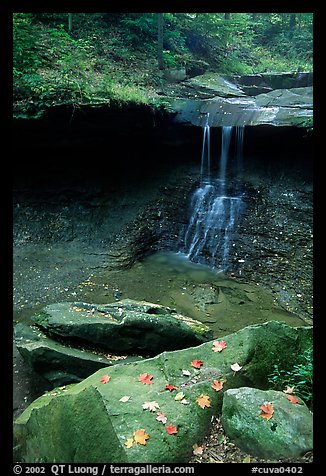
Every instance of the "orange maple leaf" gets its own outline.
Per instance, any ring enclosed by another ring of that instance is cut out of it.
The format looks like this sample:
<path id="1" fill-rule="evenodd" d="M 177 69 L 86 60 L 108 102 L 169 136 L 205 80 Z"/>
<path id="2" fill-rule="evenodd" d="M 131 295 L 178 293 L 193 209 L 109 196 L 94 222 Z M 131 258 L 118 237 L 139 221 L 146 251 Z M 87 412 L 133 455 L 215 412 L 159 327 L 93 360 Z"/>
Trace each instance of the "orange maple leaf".
<path id="1" fill-rule="evenodd" d="M 153 384 L 152 379 L 154 377 L 147 373 L 142 373 L 138 378 L 138 380 L 144 384 L 151 385 L 149 384 Z"/>
<path id="2" fill-rule="evenodd" d="M 169 384 L 165 386 L 165 389 L 169 390 L 171 393 L 173 390 L 177 390 L 177 387 L 173 386 L 175 385 Z"/>
<path id="3" fill-rule="evenodd" d="M 291 395 L 287 395 L 286 397 L 291 403 L 295 404 L 299 403 L 299 400 L 295 397 Z"/>
<path id="4" fill-rule="evenodd" d="M 204 409 L 206 407 L 211 407 L 210 401 L 210 397 L 206 395 L 201 394 L 196 401 L 201 408 Z"/>
<path id="5" fill-rule="evenodd" d="M 223 387 L 224 382 L 221 380 L 213 380 L 213 384 L 211 388 L 212 388 L 216 391 L 218 391 L 222 389 Z"/>
<path id="6" fill-rule="evenodd" d="M 225 347 L 226 349 L 227 345 L 225 341 L 214 341 L 213 344 L 212 350 L 215 352 L 221 352 Z"/>
<path id="7" fill-rule="evenodd" d="M 265 402 L 264 404 L 259 407 L 262 411 L 259 416 L 268 420 L 273 417 L 274 409 L 271 402 Z"/>
<path id="8" fill-rule="evenodd" d="M 167 432 L 170 434 L 176 434 L 178 432 L 177 427 L 175 427 L 171 422 L 171 424 L 165 427 Z"/>
<path id="9" fill-rule="evenodd" d="M 134 432 L 134 438 L 135 442 L 141 444 L 141 445 L 145 445 L 147 444 L 146 441 L 147 440 L 149 439 L 149 435 L 145 433 L 145 430 L 143 429 L 139 429 Z"/>
<path id="10" fill-rule="evenodd" d="M 109 382 L 111 377 L 108 375 L 106 375 L 102 377 L 101 378 L 100 380 L 102 384 L 108 383 Z"/>
<path id="11" fill-rule="evenodd" d="M 195 368 L 199 369 L 203 364 L 203 361 L 195 359 L 191 362 L 191 365 Z"/>

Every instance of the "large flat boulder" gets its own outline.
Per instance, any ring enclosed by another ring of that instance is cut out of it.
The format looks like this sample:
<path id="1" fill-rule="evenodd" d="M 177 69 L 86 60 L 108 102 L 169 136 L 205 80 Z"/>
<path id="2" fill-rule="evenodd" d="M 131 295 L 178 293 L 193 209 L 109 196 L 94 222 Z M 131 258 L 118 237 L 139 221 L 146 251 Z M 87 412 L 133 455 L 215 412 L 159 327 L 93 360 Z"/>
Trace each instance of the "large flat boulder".
<path id="1" fill-rule="evenodd" d="M 139 356 L 125 356 L 109 355 L 99 350 L 81 348 L 77 348 L 67 344 L 63 344 L 51 338 L 35 326 L 28 326 L 22 323 L 17 323 L 14 328 L 14 342 L 19 352 L 28 365 L 49 382 L 54 387 L 79 382 L 101 368 L 123 362 L 129 362 L 143 358 Z"/>
<path id="2" fill-rule="evenodd" d="M 312 73 L 282 72 L 284 73 L 266 73 L 237 76 L 222 76 L 217 73 L 206 73 L 182 82 L 187 94 L 171 100 L 171 106 L 175 113 L 175 122 L 204 127 L 207 121 L 207 114 L 209 113 L 208 123 L 211 127 L 271 125 L 276 126 L 296 126 L 311 127 L 313 120 L 313 94 Z"/>
<path id="3" fill-rule="evenodd" d="M 255 456 L 272 459 L 287 458 L 293 458 L 301 456 L 313 449 L 313 415 L 303 401 L 298 397 L 298 403 L 291 403 L 288 399 L 286 394 L 282 392 L 271 390 L 266 391 L 253 388 L 243 387 L 228 390 L 224 393 L 221 420 L 226 434 L 238 447 Z M 259 408 L 267 402 L 271 403 L 274 411 L 270 419 L 264 418 L 260 415 L 263 411 Z"/>
<path id="4" fill-rule="evenodd" d="M 232 126 L 253 126 L 266 124 L 276 126 L 299 126 L 309 122 L 312 123 L 313 117 L 313 96 L 311 87 L 274 90 L 269 92 L 260 94 L 254 97 L 248 96 L 227 98 L 216 96 L 209 99 L 177 99 L 173 101 L 172 106 L 176 113 L 175 121 L 179 123 L 189 124 L 202 127 L 206 124 L 208 112 L 209 116 L 208 122 L 211 127 Z"/>
<path id="5" fill-rule="evenodd" d="M 183 463 L 189 461 L 194 444 L 199 442 L 209 432 L 211 417 L 219 412 L 222 406 L 224 390 L 246 386 L 268 386 L 267 377 L 276 361 L 283 369 L 290 369 L 298 355 L 311 345 L 312 327 L 292 328 L 276 320 L 260 325 L 250 326 L 222 338 L 227 345 L 220 352 L 213 351 L 213 341 L 185 349 L 162 353 L 150 359 L 101 369 L 80 383 L 48 393 L 34 401 L 16 420 L 14 427 L 15 461 L 25 462 L 80 463 L 86 462 L 137 463 Z M 149 437 L 142 444 L 134 440 L 138 430 Z M 212 388 L 214 380 L 223 380 L 224 388 L 218 391 Z M 164 423 L 157 420 L 159 411 L 167 417 Z M 177 429 L 170 435 L 166 427 Z M 148 403 L 154 405 L 152 412 L 148 407 Z M 203 406 L 203 396 L 208 404 Z M 234 367 L 235 362 L 240 368 Z"/>
<path id="6" fill-rule="evenodd" d="M 114 352 L 131 353 L 150 355 L 155 355 L 165 350 L 173 350 L 197 345 L 212 338 L 212 333 L 206 325 L 185 316 L 180 315 L 174 309 L 150 303 L 126 299 L 111 304 L 101 305 L 84 303 L 64 302 L 48 305 L 32 318 L 34 323 L 52 337 L 82 342 Z"/>

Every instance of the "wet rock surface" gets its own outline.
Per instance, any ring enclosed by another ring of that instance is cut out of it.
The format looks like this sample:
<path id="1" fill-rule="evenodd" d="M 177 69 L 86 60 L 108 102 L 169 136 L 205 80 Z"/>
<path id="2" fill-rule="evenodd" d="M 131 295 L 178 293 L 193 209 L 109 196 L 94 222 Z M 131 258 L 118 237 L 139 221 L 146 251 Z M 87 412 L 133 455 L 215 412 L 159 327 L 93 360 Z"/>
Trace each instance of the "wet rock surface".
<path id="1" fill-rule="evenodd" d="M 112 355 L 104 352 L 99 349 L 72 346 L 70 343 L 54 340 L 35 326 L 27 326 L 21 323 L 17 323 L 14 329 L 14 339 L 16 347 L 30 369 L 34 370 L 40 377 L 40 381 L 47 381 L 47 387 L 57 387 L 72 383 L 79 382 L 99 369 L 108 366 L 123 362 L 128 362 L 136 360 L 141 360 L 142 356 Z"/>
<path id="2" fill-rule="evenodd" d="M 180 244 L 180 230 L 186 226 L 191 212 L 189 208 L 191 193 L 199 184 L 202 132 L 200 128 L 166 126 L 154 129 L 162 154 L 152 137 L 146 147 L 143 140 L 150 131 L 146 129 L 138 146 L 128 155 L 125 150 L 112 154 L 112 148 L 93 150 L 93 141 L 86 151 L 98 160 L 93 162 L 88 158 L 81 163 L 78 156 L 81 150 L 54 148 L 57 138 L 50 134 L 48 144 L 43 134 L 35 147 L 30 150 L 27 139 L 29 128 L 20 142 L 24 147 L 15 179 L 14 200 L 14 319 L 30 324 L 30 316 L 48 304 L 61 301 L 83 301 L 107 304 L 128 297 L 170 305 L 198 320 L 199 316 L 220 335 L 256 321 L 246 321 L 244 310 L 259 309 L 261 320 L 296 316 L 294 323 L 312 321 L 312 213 L 311 140 L 292 128 L 245 128 L 244 145 L 244 170 L 241 177 L 228 176 L 230 187 L 235 190 L 240 180 L 243 187 L 243 211 L 232 250 L 228 275 L 233 281 L 271 291 L 275 299 L 261 300 L 261 293 L 237 291 L 238 296 L 232 297 L 232 286 L 211 288 L 211 277 L 193 281 L 188 275 L 175 281 L 169 276 L 158 279 L 159 264 L 155 274 L 150 274 L 150 283 L 143 259 L 159 250 L 178 251 Z M 32 398 L 41 394 L 42 380 L 28 369 L 14 348 L 14 363 L 15 413 L 20 412 Z M 218 159 L 220 152 L 220 131 L 212 128 L 212 154 Z M 126 159 L 118 171 L 113 165 L 116 156 Z M 147 161 L 142 162 L 140 157 L 149 146 L 153 148 Z M 123 130 L 117 141 L 127 142 L 128 130 Z M 273 318 L 268 310 L 277 306 L 278 311 Z M 49 144 L 53 148 L 51 161 L 47 156 Z M 218 320 L 213 309 L 222 311 Z M 34 159 L 29 163 L 25 161 L 26 154 Z M 129 270 L 130 274 L 126 280 L 122 273 Z M 180 278 L 180 266 L 174 271 Z M 134 134 L 129 147 L 134 146 Z"/>
<path id="3" fill-rule="evenodd" d="M 212 388 L 213 379 L 224 378 L 225 390 L 251 385 L 264 386 L 268 385 L 266 377 L 277 357 L 282 368 L 291 368 L 296 355 L 311 345 L 312 327 L 293 328 L 278 322 L 268 322 L 262 325 L 247 327 L 238 332 L 224 337 L 227 345 L 222 352 L 212 352 L 212 342 L 207 342 L 199 346 L 160 354 L 153 358 L 127 364 L 122 364 L 99 370 L 82 382 L 47 393 L 32 403 L 16 421 L 14 427 L 15 461 L 26 462 L 87 462 L 136 463 L 149 462 L 160 463 L 187 462 L 191 456 L 194 444 L 200 441 L 209 431 L 212 416 L 220 411 L 224 392 Z M 161 422 L 157 421 L 155 412 L 144 409 L 143 402 L 153 402 L 167 417 L 167 424 L 173 423 L 177 430 L 177 434 L 168 434 Z M 137 444 L 132 437 L 139 428 L 145 429 L 148 436 L 147 444 Z M 209 399 L 209 405 L 201 408 L 197 401 L 204 393 Z M 149 375 L 152 383 L 145 386 L 138 378 L 144 374 Z M 191 363 L 194 358 L 200 359 L 202 363 L 198 370 Z M 233 372 L 231 366 L 236 360 L 242 371 Z M 176 390 L 183 393 L 185 402 L 175 398 Z M 178 389 L 171 392 L 165 386 L 172 383 Z M 90 419 L 98 424 L 89 425 Z M 125 401 L 121 400 L 124 396 L 129 398 Z M 100 380 L 107 376 L 105 383 Z"/>
<path id="4" fill-rule="evenodd" d="M 297 404 L 291 403 L 283 392 L 271 390 L 267 391 L 246 387 L 235 389 L 228 389 L 223 396 L 222 414 L 221 421 L 227 436 L 238 445 L 237 446 L 255 456 L 266 458 L 293 458 L 302 456 L 313 449 L 313 415 L 303 401 L 299 399 Z M 271 402 L 274 412 L 271 419 L 267 420 L 260 416 L 260 406 L 266 402 Z"/>
<path id="5" fill-rule="evenodd" d="M 312 124 L 313 118 L 313 94 L 312 73 L 268 73 L 228 77 L 213 73 L 206 73 L 181 82 L 170 94 L 173 98 L 172 107 L 176 113 L 175 123 L 191 124 L 204 127 L 208 112 L 210 127 L 231 126 L 256 126 L 262 124 L 267 124 L 275 126 L 299 126 L 307 123 Z"/>
<path id="6" fill-rule="evenodd" d="M 44 308 L 32 318 L 33 322 L 44 331 L 51 336 L 65 340 L 77 341 L 113 352 L 119 352 L 146 355 L 155 355 L 165 350 L 172 350 L 200 344 L 212 338 L 212 331 L 205 325 L 188 317 L 179 314 L 173 309 L 156 304 L 125 299 L 115 303 L 103 305 L 74 302 L 64 302 L 51 304 Z"/>

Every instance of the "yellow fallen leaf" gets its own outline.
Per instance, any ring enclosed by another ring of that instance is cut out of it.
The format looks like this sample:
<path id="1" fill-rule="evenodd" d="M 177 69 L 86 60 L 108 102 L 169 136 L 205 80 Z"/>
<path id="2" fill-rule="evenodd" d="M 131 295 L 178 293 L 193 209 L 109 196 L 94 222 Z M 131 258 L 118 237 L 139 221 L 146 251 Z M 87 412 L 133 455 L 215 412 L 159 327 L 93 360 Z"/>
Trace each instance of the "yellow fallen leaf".
<path id="1" fill-rule="evenodd" d="M 185 397 L 184 393 L 182 392 L 178 392 L 180 393 L 177 393 L 174 399 L 177 401 L 180 401 L 184 399 Z"/>
<path id="2" fill-rule="evenodd" d="M 139 429 L 134 432 L 134 438 L 135 442 L 141 444 L 141 445 L 145 445 L 147 444 L 146 441 L 147 440 L 149 439 L 149 435 L 146 434 L 144 429 Z"/>
<path id="3" fill-rule="evenodd" d="M 131 448 L 133 445 L 133 440 L 132 438 L 128 438 L 124 443 L 124 446 L 127 448 Z"/>

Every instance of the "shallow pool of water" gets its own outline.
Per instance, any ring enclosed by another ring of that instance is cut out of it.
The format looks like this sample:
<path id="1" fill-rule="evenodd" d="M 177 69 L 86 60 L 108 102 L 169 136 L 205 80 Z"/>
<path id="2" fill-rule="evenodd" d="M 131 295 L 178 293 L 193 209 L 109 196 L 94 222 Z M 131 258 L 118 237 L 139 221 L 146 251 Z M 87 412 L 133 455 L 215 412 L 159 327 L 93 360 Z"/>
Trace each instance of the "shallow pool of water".
<path id="1" fill-rule="evenodd" d="M 241 282 L 235 279 L 226 277 L 223 273 L 215 271 L 204 265 L 192 263 L 182 253 L 158 252 L 138 263 L 128 270 L 109 272 L 102 271 L 92 275 L 91 280 L 92 285 L 89 289 L 85 286 L 85 300 L 90 302 L 101 303 L 127 298 L 158 303 L 175 308 L 179 312 L 205 323 L 213 330 L 215 338 L 240 329 L 248 325 L 265 322 L 269 320 L 279 320 L 293 326 L 308 325 L 303 319 L 278 307 L 273 293 L 259 285 L 252 283 Z"/>

